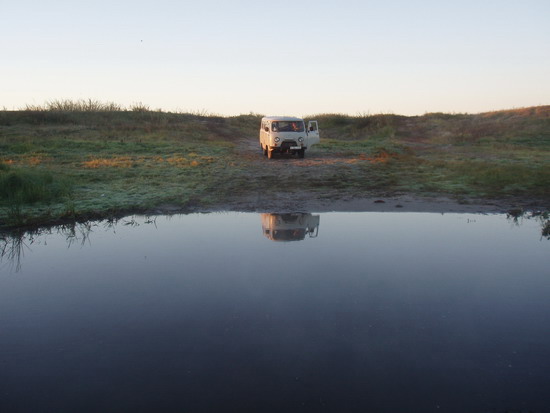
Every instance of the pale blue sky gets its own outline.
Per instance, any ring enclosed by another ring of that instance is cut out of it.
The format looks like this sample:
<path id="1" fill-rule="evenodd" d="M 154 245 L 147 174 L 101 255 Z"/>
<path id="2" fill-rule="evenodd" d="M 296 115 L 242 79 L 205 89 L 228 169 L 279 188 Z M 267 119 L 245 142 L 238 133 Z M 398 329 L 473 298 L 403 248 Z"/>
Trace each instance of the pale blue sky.
<path id="1" fill-rule="evenodd" d="M 201 0 L 197 1 L 73 1 L 0 0 L 0 108 L 14 109 L 55 99 L 94 99 L 128 105 L 142 101 L 153 109 L 212 112 L 227 115 L 246 113 L 309 115 L 319 113 L 391 113 L 411 115 L 437 111 L 470 113 L 535 105 L 550 104 L 550 0 L 500 1 L 368 1 L 342 0 L 338 2 L 300 1 Z"/>

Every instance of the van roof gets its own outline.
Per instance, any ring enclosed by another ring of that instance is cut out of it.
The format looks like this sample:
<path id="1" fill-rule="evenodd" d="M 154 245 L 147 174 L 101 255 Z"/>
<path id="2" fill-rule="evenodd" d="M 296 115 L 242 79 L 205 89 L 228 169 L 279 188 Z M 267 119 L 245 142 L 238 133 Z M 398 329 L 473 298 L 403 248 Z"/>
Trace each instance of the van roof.
<path id="1" fill-rule="evenodd" d="M 262 120 L 281 121 L 303 121 L 303 119 L 302 118 L 286 116 L 267 116 L 262 119 Z"/>

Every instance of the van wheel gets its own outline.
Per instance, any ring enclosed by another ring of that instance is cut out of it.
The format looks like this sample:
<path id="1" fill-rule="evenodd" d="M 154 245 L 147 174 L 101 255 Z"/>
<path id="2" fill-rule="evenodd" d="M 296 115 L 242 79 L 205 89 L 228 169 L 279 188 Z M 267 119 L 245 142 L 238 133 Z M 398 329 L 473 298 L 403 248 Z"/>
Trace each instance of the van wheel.
<path id="1" fill-rule="evenodd" d="M 263 154 L 264 156 L 268 156 L 268 149 L 267 144 L 265 148 L 261 148 L 263 149 Z"/>
<path id="2" fill-rule="evenodd" d="M 305 149 L 301 149 L 296 153 L 298 153 L 298 157 L 300 158 L 304 158 L 305 156 Z"/>
<path id="3" fill-rule="evenodd" d="M 273 157 L 273 150 L 269 150 L 268 148 L 267 153 L 267 155 L 268 159 L 272 159 Z"/>

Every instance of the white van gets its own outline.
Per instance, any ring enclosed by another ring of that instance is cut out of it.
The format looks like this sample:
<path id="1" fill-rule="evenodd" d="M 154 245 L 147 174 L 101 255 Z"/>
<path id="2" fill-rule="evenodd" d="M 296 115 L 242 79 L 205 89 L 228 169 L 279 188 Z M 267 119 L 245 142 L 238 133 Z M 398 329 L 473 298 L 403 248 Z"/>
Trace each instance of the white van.
<path id="1" fill-rule="evenodd" d="M 304 158 L 306 149 L 320 142 L 319 131 L 317 121 L 309 121 L 306 129 L 304 119 L 293 117 L 268 116 L 270 117 L 262 117 L 259 138 L 261 147 L 264 155 L 271 159 L 274 153 L 282 153 L 297 154 L 299 158 Z"/>

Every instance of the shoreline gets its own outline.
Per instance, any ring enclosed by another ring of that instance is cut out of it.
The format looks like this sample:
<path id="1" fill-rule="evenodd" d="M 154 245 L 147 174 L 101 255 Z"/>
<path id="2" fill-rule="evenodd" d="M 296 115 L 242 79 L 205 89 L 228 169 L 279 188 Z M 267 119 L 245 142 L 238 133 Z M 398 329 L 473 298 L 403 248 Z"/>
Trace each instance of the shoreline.
<path id="1" fill-rule="evenodd" d="M 300 194 L 286 193 L 274 193 L 270 197 L 258 196 L 239 197 L 217 204 L 207 206 L 199 203 L 184 206 L 173 204 L 165 204 L 152 208 L 130 208 L 110 213 L 102 212 L 94 212 L 54 219 L 44 219 L 17 226 L 6 226 L 0 229 L 0 235 L 38 231 L 55 227 L 97 221 L 116 221 L 133 215 L 150 217 L 161 216 L 233 212 L 250 213 L 272 213 L 276 214 L 297 213 L 361 212 L 414 213 L 434 213 L 443 214 L 447 213 L 466 214 L 506 214 L 514 216 L 520 216 L 527 213 L 535 214 L 548 213 L 550 209 L 541 202 L 516 199 L 499 200 L 485 199 L 474 199 L 458 200 L 443 196 L 388 195 L 375 197 L 334 196 L 324 199 L 309 192 L 301 192 Z"/>
<path id="2" fill-rule="evenodd" d="M 309 193 L 295 194 L 277 193 L 268 198 L 260 196 L 240 198 L 209 207 L 191 206 L 183 208 L 175 205 L 162 205 L 145 212 L 157 215 L 184 213 L 242 212 L 298 213 L 349 212 L 415 212 L 438 213 L 475 213 L 482 214 L 487 213 L 503 214 L 512 212 L 539 212 L 549 210 L 542 202 L 531 201 L 527 202 L 513 199 L 507 200 L 471 199 L 459 201 L 445 196 L 435 196 L 431 197 L 407 195 L 394 195 L 362 197 L 345 196 L 337 198 L 330 198 L 324 199 L 313 196 Z"/>

